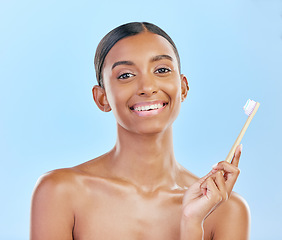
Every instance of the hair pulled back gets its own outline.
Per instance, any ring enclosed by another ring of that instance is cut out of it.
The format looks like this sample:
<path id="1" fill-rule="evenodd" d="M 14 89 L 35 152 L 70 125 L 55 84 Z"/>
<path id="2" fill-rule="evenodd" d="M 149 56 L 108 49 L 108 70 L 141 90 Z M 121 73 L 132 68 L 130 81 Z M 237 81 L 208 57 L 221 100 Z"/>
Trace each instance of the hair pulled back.
<path id="1" fill-rule="evenodd" d="M 143 32 L 147 31 L 161 36 L 165 38 L 171 44 L 176 55 L 179 67 L 180 72 L 180 60 L 178 52 L 175 44 L 172 40 L 167 33 L 157 26 L 151 23 L 143 22 L 132 22 L 130 23 L 124 24 L 112 30 L 107 34 L 103 38 L 98 45 L 95 55 L 94 61 L 96 76 L 99 86 L 104 87 L 102 75 L 104 61 L 108 53 L 115 44 L 120 40 L 127 37 L 136 35 Z"/>

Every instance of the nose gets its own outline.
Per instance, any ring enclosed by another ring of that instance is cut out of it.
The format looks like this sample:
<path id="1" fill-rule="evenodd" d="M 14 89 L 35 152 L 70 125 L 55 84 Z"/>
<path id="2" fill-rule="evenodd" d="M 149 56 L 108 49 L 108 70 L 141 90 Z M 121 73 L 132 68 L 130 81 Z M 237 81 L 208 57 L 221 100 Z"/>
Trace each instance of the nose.
<path id="1" fill-rule="evenodd" d="M 137 94 L 140 96 L 149 96 L 153 95 L 157 93 L 159 89 L 158 86 L 157 81 L 154 77 L 147 74 L 146 74 L 139 79 L 138 84 L 138 90 Z"/>

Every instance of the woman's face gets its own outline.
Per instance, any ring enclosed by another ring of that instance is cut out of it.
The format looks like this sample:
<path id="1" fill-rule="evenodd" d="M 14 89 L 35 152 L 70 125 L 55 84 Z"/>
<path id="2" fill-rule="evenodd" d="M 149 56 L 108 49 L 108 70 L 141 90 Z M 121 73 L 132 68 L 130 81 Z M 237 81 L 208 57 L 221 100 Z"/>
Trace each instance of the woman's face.
<path id="1" fill-rule="evenodd" d="M 107 100 L 114 114 L 118 124 L 125 129 L 140 134 L 157 133 L 169 128 L 179 113 L 181 102 L 186 96 L 188 87 L 186 78 L 179 73 L 177 58 L 170 43 L 164 38 L 156 34 L 148 32 L 144 32 L 137 35 L 125 38 L 117 42 L 109 52 L 105 59 L 103 73 L 103 78 L 106 95 Z"/>

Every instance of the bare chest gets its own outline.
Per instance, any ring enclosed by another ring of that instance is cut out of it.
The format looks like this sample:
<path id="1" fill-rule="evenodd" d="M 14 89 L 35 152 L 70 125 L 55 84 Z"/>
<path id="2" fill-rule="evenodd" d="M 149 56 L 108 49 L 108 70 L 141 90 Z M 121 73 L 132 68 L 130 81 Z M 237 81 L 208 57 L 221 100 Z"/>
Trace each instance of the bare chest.
<path id="1" fill-rule="evenodd" d="M 182 198 L 183 194 L 175 193 L 159 192 L 147 194 L 142 194 L 132 189 L 122 189 L 113 187 L 101 186 L 101 188 L 96 188 L 95 191 L 87 191 L 80 195 L 80 200 L 75 210 L 75 224 L 73 232 L 74 240 L 113 240 L 118 239 L 129 240 L 143 240 L 147 239 L 162 240 L 167 240 L 179 239 L 180 223 Z"/>

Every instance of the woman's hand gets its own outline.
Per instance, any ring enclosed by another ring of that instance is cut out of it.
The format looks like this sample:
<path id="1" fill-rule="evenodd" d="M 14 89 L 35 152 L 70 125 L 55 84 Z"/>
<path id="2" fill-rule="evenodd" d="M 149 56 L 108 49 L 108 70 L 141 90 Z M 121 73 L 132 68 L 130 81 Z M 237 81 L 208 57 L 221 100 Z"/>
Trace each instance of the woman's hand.
<path id="1" fill-rule="evenodd" d="M 191 235 L 186 231 L 197 231 L 199 236 L 203 234 L 202 225 L 207 216 L 219 206 L 220 204 L 228 199 L 231 193 L 239 174 L 240 170 L 238 169 L 238 165 L 241 154 L 242 149 L 241 145 L 236 148 L 234 156 L 231 163 L 223 161 L 218 163 L 207 175 L 200 179 L 192 185 L 189 188 L 186 192 L 183 199 L 183 210 L 181 228 L 181 235 Z M 197 237 L 192 239 L 202 239 Z M 189 237 L 184 239 L 190 239 Z"/>

